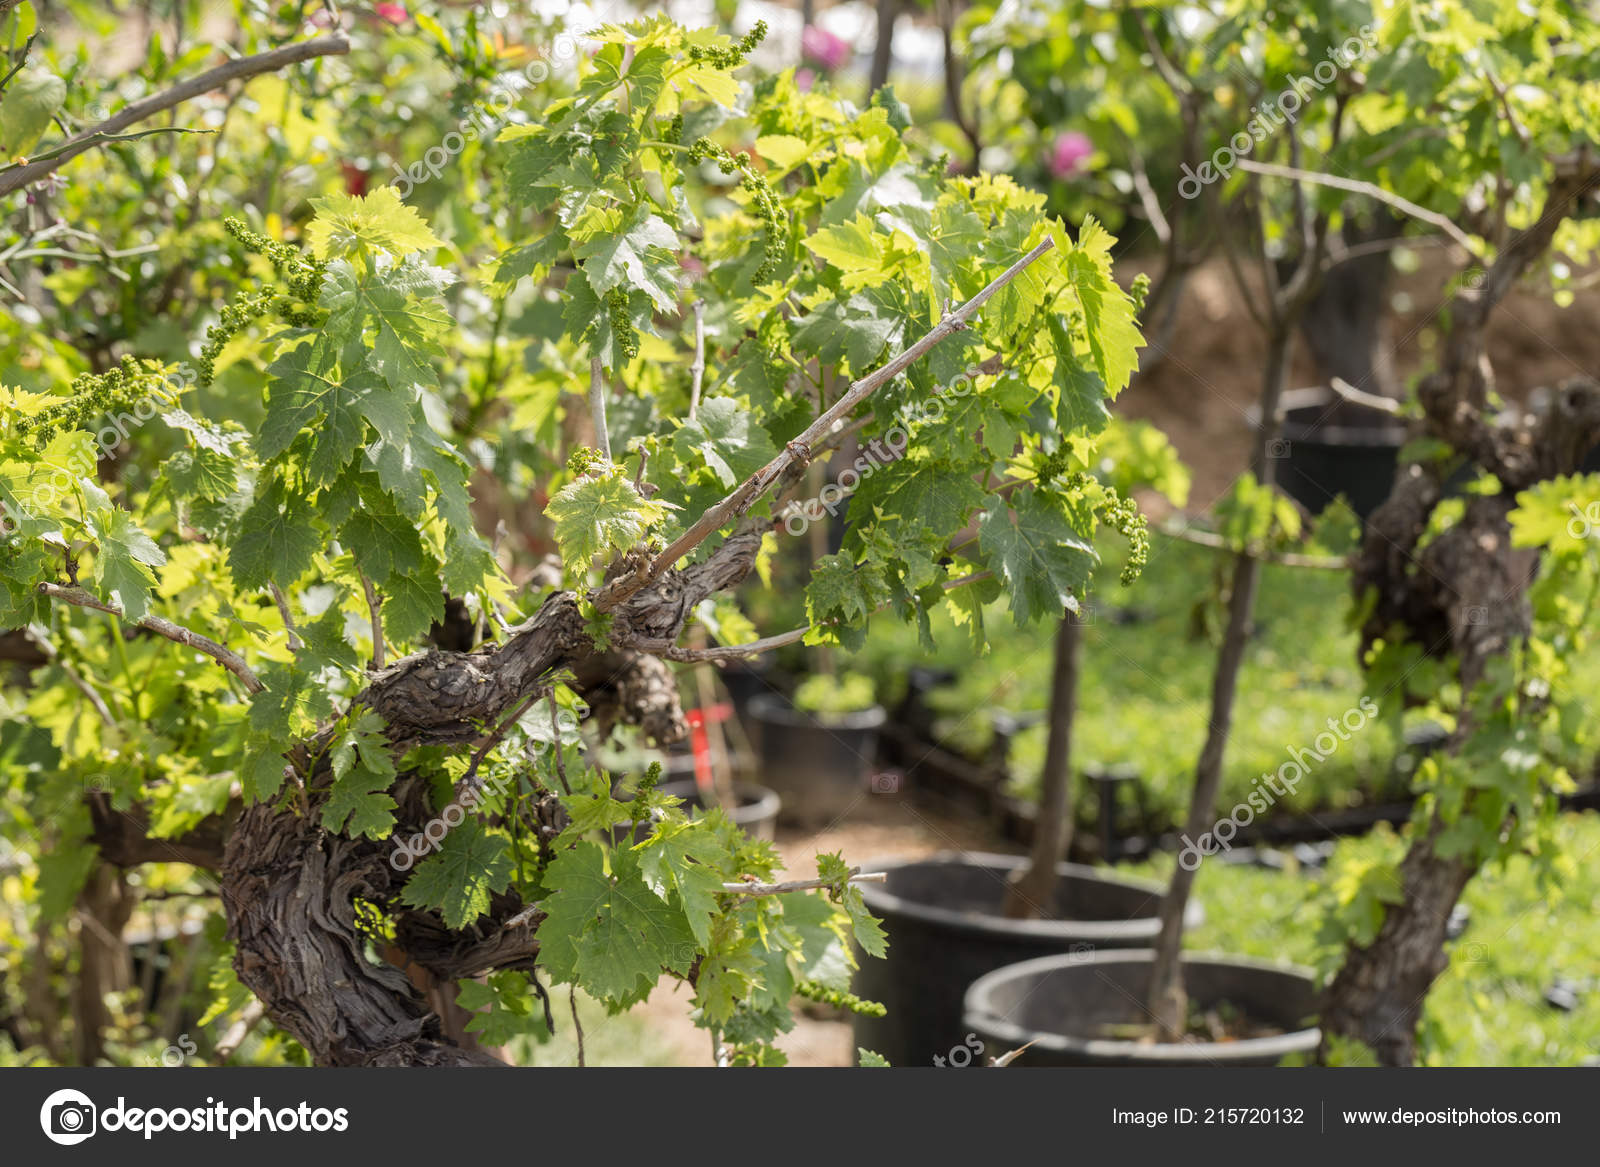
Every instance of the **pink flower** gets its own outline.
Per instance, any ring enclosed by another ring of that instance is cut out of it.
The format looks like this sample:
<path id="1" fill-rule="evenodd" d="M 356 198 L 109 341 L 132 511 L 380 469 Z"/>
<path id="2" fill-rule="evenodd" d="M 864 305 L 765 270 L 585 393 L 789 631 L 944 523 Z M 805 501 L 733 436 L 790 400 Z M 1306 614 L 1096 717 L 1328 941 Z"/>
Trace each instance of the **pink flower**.
<path id="1" fill-rule="evenodd" d="M 844 39 L 817 26 L 809 25 L 803 29 L 801 43 L 803 58 L 816 64 L 826 71 L 833 72 L 842 66 L 852 55 L 851 47 Z"/>
<path id="2" fill-rule="evenodd" d="M 392 2 L 392 0 L 386 0 L 374 6 L 374 12 L 380 17 L 391 24 L 397 26 L 404 23 L 408 17 L 408 12 L 403 4 Z"/>
<path id="3" fill-rule="evenodd" d="M 799 67 L 795 73 L 795 82 L 798 89 L 802 92 L 809 92 L 816 80 L 816 73 L 808 67 Z"/>
<path id="4" fill-rule="evenodd" d="M 1077 131 L 1071 131 L 1056 137 L 1051 149 L 1048 164 L 1052 176 L 1061 180 L 1070 179 L 1082 170 L 1085 160 L 1094 153 L 1094 148 L 1087 136 Z"/>

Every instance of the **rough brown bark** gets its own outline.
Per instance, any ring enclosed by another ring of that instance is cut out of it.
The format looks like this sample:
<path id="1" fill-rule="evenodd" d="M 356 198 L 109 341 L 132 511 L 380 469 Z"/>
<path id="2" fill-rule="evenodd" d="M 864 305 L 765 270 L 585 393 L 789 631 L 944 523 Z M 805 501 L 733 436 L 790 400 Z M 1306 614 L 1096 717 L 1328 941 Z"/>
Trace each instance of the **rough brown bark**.
<path id="1" fill-rule="evenodd" d="M 123 882 L 122 873 L 109 865 L 95 864 L 78 899 L 78 970 L 73 986 L 73 1057 L 77 1065 L 91 1066 L 103 1061 L 105 1054 L 105 1034 L 112 1021 L 107 998 L 128 987 L 130 979 L 129 953 L 121 938 L 137 899 Z"/>
<path id="2" fill-rule="evenodd" d="M 1356 600 L 1374 603 L 1362 632 L 1360 652 L 1398 628 L 1431 655 L 1456 659 L 1462 693 L 1470 692 L 1491 662 L 1528 635 L 1532 621 L 1527 590 L 1538 568 L 1535 553 L 1511 548 L 1508 518 L 1515 492 L 1552 476 L 1572 472 L 1600 437 L 1600 384 L 1580 379 L 1563 385 L 1543 418 L 1497 416 L 1490 403 L 1492 374 L 1484 354 L 1484 331 L 1492 308 L 1549 245 L 1564 218 L 1600 177 L 1593 157 L 1586 151 L 1558 162 L 1540 218 L 1510 241 L 1478 286 L 1464 288 L 1455 295 L 1438 371 L 1417 387 L 1427 430 L 1500 479 L 1502 495 L 1471 498 L 1460 521 L 1418 551 L 1420 540 L 1443 493 L 1435 470 L 1414 465 L 1401 472 L 1391 498 L 1373 514 L 1351 580 Z M 1320 1058 L 1327 1061 L 1335 1038 L 1362 1042 L 1387 1066 L 1415 1062 L 1417 1028 L 1431 983 L 1449 964 L 1444 949 L 1446 920 L 1479 865 L 1471 856 L 1443 857 L 1435 845 L 1444 824 L 1436 818 L 1415 834 L 1401 864 L 1402 902 L 1390 906 L 1371 945 L 1347 947 L 1344 964 L 1324 991 Z M 1465 709 L 1445 750 L 1456 754 L 1475 728 Z"/>
<path id="3" fill-rule="evenodd" d="M 243 811 L 227 839 L 220 880 L 239 979 L 260 999 L 270 1019 L 301 1042 L 321 1066 L 496 1065 L 497 1060 L 449 1041 L 425 996 L 399 968 L 366 959 L 367 943 L 357 924 L 357 903 L 392 906 L 407 878 L 388 864 L 393 844 L 349 839 L 321 830 L 317 817 L 325 780 L 308 761 L 321 751 L 312 742 L 289 753 L 307 785 L 311 805 L 302 812 L 261 803 Z M 658 659 L 627 647 L 638 640 L 674 639 L 697 604 L 715 591 L 736 586 L 750 570 L 761 541 L 757 524 L 730 537 L 699 563 L 667 574 L 614 609 L 608 649 L 596 648 L 573 592 L 554 592 L 532 618 L 503 643 L 465 652 L 430 650 L 406 658 L 376 673 L 357 701 L 383 715 L 396 750 L 421 743 L 464 743 L 480 738 L 527 696 L 566 675 L 592 707 L 641 726 L 664 741 L 687 732 L 670 673 Z M 395 918 L 396 942 L 413 961 L 444 983 L 494 969 L 532 967 L 539 949 L 534 934 L 542 915 L 525 913 L 515 897 L 501 896 L 488 917 L 464 932 L 450 929 L 433 913 L 402 911 Z M 421 782 L 403 777 L 396 787 L 398 835 L 418 831 L 432 815 Z"/>

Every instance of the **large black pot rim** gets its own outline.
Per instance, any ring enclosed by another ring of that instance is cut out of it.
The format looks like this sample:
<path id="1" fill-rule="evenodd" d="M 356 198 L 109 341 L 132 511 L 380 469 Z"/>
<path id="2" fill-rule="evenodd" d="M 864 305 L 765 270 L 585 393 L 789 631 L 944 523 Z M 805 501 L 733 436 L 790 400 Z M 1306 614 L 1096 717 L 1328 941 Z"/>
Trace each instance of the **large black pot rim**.
<path id="1" fill-rule="evenodd" d="M 1397 447 L 1403 445 L 1408 436 L 1407 427 L 1389 415 L 1372 410 L 1373 424 L 1357 426 L 1317 423 L 1295 418 L 1295 412 L 1324 409 L 1339 402 L 1340 398 L 1329 388 L 1320 385 L 1285 391 L 1281 397 L 1278 411 L 1280 422 L 1280 437 L 1291 442 L 1313 442 L 1324 445 L 1366 447 Z M 1260 405 L 1247 406 L 1246 414 L 1252 429 L 1259 429 L 1261 420 Z"/>
<path id="2" fill-rule="evenodd" d="M 1074 943 L 1152 940 L 1159 928 L 1158 910 L 1166 888 L 1154 881 L 1106 874 L 1103 870 L 1082 864 L 1062 863 L 1057 866 L 1058 878 L 1087 879 L 1145 892 L 1153 897 L 1153 911 L 1147 916 L 1125 920 L 1059 920 L 1013 919 L 996 915 L 955 910 L 905 898 L 890 891 L 885 883 L 858 884 L 869 911 L 876 915 L 894 912 L 959 933 L 993 937 L 1025 937 Z M 994 853 L 947 851 L 916 859 L 897 859 L 863 865 L 863 871 L 892 873 L 895 869 L 931 865 L 964 865 L 1000 868 L 1008 873 L 1026 868 L 1028 857 Z M 1192 901 L 1186 911 L 1185 926 L 1192 929 L 1204 921 L 1203 910 Z"/>
<path id="3" fill-rule="evenodd" d="M 1320 1028 L 1312 1027 L 1271 1036 L 1226 1043 L 1205 1042 L 1158 1044 L 1083 1038 L 1019 1026 L 987 1008 L 984 1003 L 999 984 L 1015 978 L 1067 968 L 1083 968 L 1104 964 L 1150 964 L 1155 952 L 1146 948 L 1094 951 L 1042 957 L 1009 965 L 976 979 L 967 992 L 964 1019 L 969 1027 L 978 1027 L 1016 1048 L 1031 1042 L 1035 1048 L 1111 1062 L 1122 1060 L 1164 1061 L 1187 1065 L 1201 1060 L 1222 1064 L 1281 1057 L 1314 1049 L 1320 1042 Z M 1213 952 L 1183 953 L 1183 966 L 1207 963 L 1262 970 L 1313 980 L 1313 971 L 1304 967 Z"/>
<path id="4" fill-rule="evenodd" d="M 788 726 L 824 729 L 867 730 L 880 728 L 887 719 L 887 712 L 881 705 L 875 705 L 866 710 L 839 714 L 815 715 L 799 711 L 786 699 L 773 693 L 762 693 L 751 698 L 749 704 L 751 714 L 761 719 Z"/>

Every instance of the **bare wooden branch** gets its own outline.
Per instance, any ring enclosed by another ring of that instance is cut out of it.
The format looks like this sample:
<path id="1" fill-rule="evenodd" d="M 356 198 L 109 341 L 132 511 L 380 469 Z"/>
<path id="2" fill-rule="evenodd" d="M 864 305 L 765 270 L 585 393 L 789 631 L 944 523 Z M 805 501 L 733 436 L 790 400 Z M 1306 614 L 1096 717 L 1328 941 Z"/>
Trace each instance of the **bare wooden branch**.
<path id="1" fill-rule="evenodd" d="M 362 572 L 361 577 L 364 592 L 369 611 L 373 654 L 371 666 L 374 671 L 384 669 L 386 662 L 386 646 L 381 614 L 382 601 L 370 579 Z"/>
<path id="2" fill-rule="evenodd" d="M 1402 413 L 1403 407 L 1400 402 L 1392 398 L 1366 392 L 1351 385 L 1335 375 L 1330 381 L 1330 386 L 1335 393 L 1347 402 L 1396 417 Z"/>
<path id="3" fill-rule="evenodd" d="M 687 416 L 690 421 L 695 420 L 701 396 L 705 365 L 704 300 L 697 299 L 693 305 L 695 321 L 695 356 L 690 368 L 691 378 L 691 395 Z"/>
<path id="4" fill-rule="evenodd" d="M 773 883 L 723 883 L 724 893 L 754 896 L 762 896 L 831 888 L 838 882 L 821 878 Z M 861 873 L 859 866 L 852 869 L 846 882 L 853 884 L 870 882 L 875 883 L 887 882 L 887 873 Z"/>
<path id="5" fill-rule="evenodd" d="M 1439 229 L 1465 250 L 1470 257 L 1481 262 L 1481 257 L 1475 243 L 1448 217 L 1422 207 L 1373 183 L 1275 164 L 1243 159 L 1238 162 L 1239 168 L 1258 174 L 1326 186 L 1364 195 Z"/>
<path id="6" fill-rule="evenodd" d="M 214 1058 L 216 1062 L 223 1063 L 229 1060 L 248 1036 L 265 1017 L 265 1007 L 259 999 L 251 999 L 242 1009 L 238 1017 L 219 1041 L 214 1050 Z"/>
<path id="7" fill-rule="evenodd" d="M 1265 563 L 1316 570 L 1343 571 L 1351 568 L 1351 559 L 1343 557 L 1306 555 L 1297 553 L 1271 553 L 1248 551 L 1249 557 Z M 1238 548 L 1215 533 L 1171 523 L 1162 525 L 1159 529 L 1165 535 L 1212 549 L 1237 552 Z"/>
<path id="8" fill-rule="evenodd" d="M 40 631 L 30 628 L 24 630 L 24 634 L 42 653 L 59 667 L 67 678 L 84 695 L 106 726 L 115 726 L 116 721 L 99 692 L 68 663 L 59 659 L 58 651 L 52 641 Z"/>
<path id="9" fill-rule="evenodd" d="M 299 652 L 305 646 L 298 633 L 287 598 L 277 583 L 271 582 L 269 588 L 282 619 L 287 633 L 289 648 L 294 652 Z"/>
<path id="10" fill-rule="evenodd" d="M 596 440 L 596 445 L 602 455 L 609 461 L 612 457 L 606 413 L 605 387 L 602 363 L 598 356 L 593 356 L 590 363 L 590 373 L 589 404 Z"/>
<path id="11" fill-rule="evenodd" d="M 285 46 L 252 56 L 235 59 L 164 91 L 131 103 L 87 132 L 70 139 L 61 150 L 53 151 L 51 157 L 38 159 L 0 171 L 0 198 L 37 181 L 72 158 L 131 125 L 234 81 L 276 71 L 313 58 L 348 53 L 351 44 L 343 32 Z M 5 8 L 0 6 L 0 16 L 4 16 Z"/>
<path id="12" fill-rule="evenodd" d="M 158 616 L 148 615 L 141 619 L 129 622 L 211 657 L 240 680 L 251 694 L 261 692 L 265 687 L 242 657 L 208 638 Z M 122 609 L 98 599 L 84 589 L 42 582 L 37 588 L 40 593 L 61 602 L 126 618 Z"/>

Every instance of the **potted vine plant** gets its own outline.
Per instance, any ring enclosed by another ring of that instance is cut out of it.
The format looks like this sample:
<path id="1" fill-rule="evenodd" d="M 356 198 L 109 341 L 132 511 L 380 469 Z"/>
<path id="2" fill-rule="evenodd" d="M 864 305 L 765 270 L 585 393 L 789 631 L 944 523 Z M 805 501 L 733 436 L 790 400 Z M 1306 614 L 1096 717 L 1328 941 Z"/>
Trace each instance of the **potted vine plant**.
<path id="1" fill-rule="evenodd" d="M 577 749 L 577 735 L 623 721 L 662 743 L 686 732 L 673 666 L 746 657 L 797 642 L 852 645 L 876 612 L 920 622 L 943 606 L 981 638 L 986 606 L 1004 596 L 1019 622 L 1055 619 L 1092 572 L 1099 487 L 1037 472 L 1061 449 L 1092 452 L 1108 397 L 1125 386 L 1141 339 L 1110 267 L 1111 236 L 1090 219 L 1071 233 L 1004 177 L 956 178 L 918 147 L 898 101 L 856 107 L 784 73 L 749 85 L 740 74 L 753 43 L 653 17 L 603 29 L 524 99 L 538 109 L 486 147 L 467 263 L 436 265 L 448 249 L 396 186 L 319 194 L 300 219 L 273 205 L 217 228 L 224 307 L 196 347 L 193 379 L 124 345 L 103 368 L 64 356 L 0 391 L 0 629 L 30 628 L 75 656 L 30 673 L 61 699 L 47 730 L 50 766 L 4 767 L 37 840 L 54 919 L 132 866 L 184 863 L 216 871 L 228 934 L 212 951 L 224 1015 L 247 1008 L 323 1066 L 479 1065 L 510 1038 L 544 1031 L 549 981 L 625 1010 L 665 978 L 684 982 L 720 1064 L 774 1064 L 795 994 L 871 1009 L 846 993 L 850 943 L 881 956 L 885 938 L 859 896 L 863 871 L 823 856 L 813 879 L 780 880 L 775 853 L 713 812 L 692 820 L 653 786 L 625 801 Z M 704 648 L 685 632 L 760 567 L 781 501 L 844 435 L 935 400 L 972 366 L 982 388 L 918 413 L 907 449 L 862 483 L 842 547 L 808 565 L 806 626 Z M 472 507 L 488 448 L 502 489 L 537 487 L 531 523 L 559 552 L 559 577 L 522 591 L 511 584 Z M 0 194 L 101 158 L 96 147 L 160 103 L 119 110 L 108 130 L 0 174 Z M 116 482 L 95 473 L 99 417 L 138 410 L 152 420 L 132 435 Z M 476 616 L 471 647 L 429 644 L 448 597 Z M 435 38 L 481 64 L 487 43 L 470 14 Z M 335 29 L 331 44 L 271 56 L 282 67 L 321 53 L 370 51 Z M 212 84 L 177 86 L 164 109 L 243 75 L 234 61 Z M 644 840 L 614 846 L 610 828 L 648 821 Z M 451 1031 L 441 1001 L 473 1012 L 467 1034 Z"/>
<path id="2" fill-rule="evenodd" d="M 856 1039 L 900 1064 L 935 1064 L 971 1029 L 963 1022 L 963 1001 L 973 982 L 989 972 L 1037 957 L 1078 960 L 1099 950 L 1147 946 L 1157 933 L 1161 888 L 1154 882 L 1111 875 L 1066 860 L 1073 828 L 1071 740 L 1086 597 L 1074 596 L 1056 626 L 1046 753 L 1029 857 L 974 852 L 944 853 L 927 858 L 873 863 L 888 879 L 862 892 L 895 940 L 893 954 L 858 973 L 856 990 L 886 1007 L 884 1014 L 859 1014 L 855 1019 Z M 1127 534 L 1132 544 L 1122 582 L 1136 578 L 1147 552 L 1146 533 L 1128 496 L 1135 486 L 1154 486 L 1181 498 L 1175 453 L 1164 441 L 1147 440 L 1145 458 L 1132 458 L 1127 437 L 1141 427 L 1118 421 L 1107 428 L 1098 478 L 1080 471 L 1074 476 L 1078 488 L 1100 493 L 1102 519 Z M 1135 303 L 1142 308 L 1144 282 L 1134 288 Z M 1200 921 L 1199 906 L 1193 906 L 1188 923 Z"/>
<path id="3" fill-rule="evenodd" d="M 1181 948 L 1190 896 L 1200 859 L 1176 865 L 1160 914 L 1160 927 L 1153 949 L 1074 962 L 1070 955 L 1001 970 L 972 987 L 967 1014 L 969 1025 L 999 1041 L 1019 1027 L 1037 1031 L 1039 1060 L 1212 1064 L 1219 1060 L 1216 1045 L 1237 1046 L 1231 1057 L 1275 1061 L 1286 1052 L 1315 1048 L 1318 1031 L 1301 1024 L 1314 998 L 1314 984 L 1304 970 L 1261 970 L 1250 961 L 1184 959 Z M 1246 222 L 1266 284 L 1262 289 L 1246 280 L 1237 261 L 1229 259 L 1239 292 L 1264 330 L 1267 349 L 1250 470 L 1238 480 L 1220 509 L 1234 518 L 1232 570 L 1226 588 L 1227 616 L 1214 673 L 1207 735 L 1197 763 L 1194 789 L 1182 839 L 1206 839 L 1214 822 L 1239 674 L 1250 633 L 1262 558 L 1280 532 L 1298 529 L 1298 516 L 1280 505 L 1274 489 L 1281 453 L 1276 432 L 1296 330 L 1337 255 L 1330 251 L 1330 227 L 1338 216 L 1312 205 L 1297 168 L 1292 198 L 1271 201 L 1260 177 L 1285 169 L 1265 162 L 1239 162 L 1246 173 L 1229 210 Z M 1153 63 L 1182 110 L 1194 110 L 1208 85 L 1200 71 L 1238 55 L 1234 35 L 1220 18 L 1191 47 L 1170 22 L 1157 28 L 1141 13 L 1137 20 Z M 1256 30 L 1280 48 L 1260 83 L 1263 92 L 1283 89 L 1296 69 L 1322 58 L 1329 34 L 1269 14 Z M 1334 97 L 1328 117 L 1295 126 L 1319 131 L 1324 149 L 1336 149 L 1344 132 L 1344 97 Z M 1221 176 L 1210 161 L 1179 184 L 1191 183 L 1218 208 Z M 1297 163 L 1309 133 L 1285 133 L 1282 146 L 1244 134 L 1249 150 L 1285 149 Z M 1275 256 L 1269 240 L 1280 229 L 1299 244 L 1286 261 Z M 1089 987 L 1093 981 L 1143 985 L 1143 993 L 1106 995 Z M 1335 72 L 1328 88 L 1345 94 L 1355 83 Z M 1222 1033 L 1206 1014 L 1229 1017 L 1230 1027 Z M 1196 973 L 1193 1002 L 1185 988 L 1191 965 Z"/>

